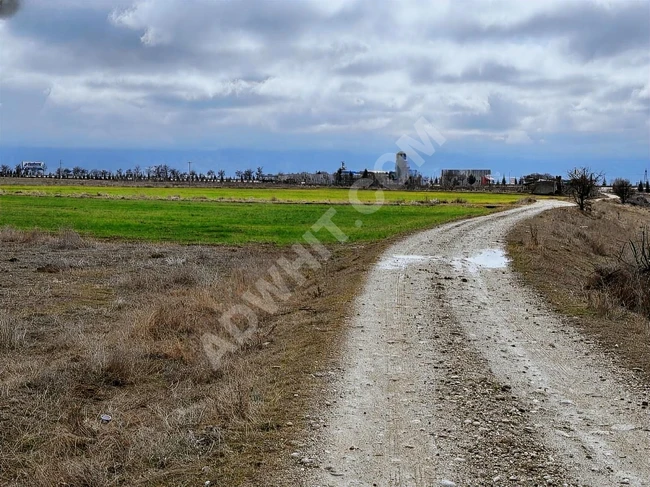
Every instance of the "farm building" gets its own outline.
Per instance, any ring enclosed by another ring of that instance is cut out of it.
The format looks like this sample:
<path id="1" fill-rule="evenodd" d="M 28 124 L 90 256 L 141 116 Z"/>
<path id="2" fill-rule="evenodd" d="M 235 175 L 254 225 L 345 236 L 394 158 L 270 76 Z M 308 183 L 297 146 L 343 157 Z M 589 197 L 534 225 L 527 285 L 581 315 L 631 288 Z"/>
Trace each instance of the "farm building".
<path id="1" fill-rule="evenodd" d="M 556 180 L 538 180 L 530 185 L 532 194 L 541 195 L 551 195 L 557 193 L 558 187 Z"/>
<path id="2" fill-rule="evenodd" d="M 469 186 L 472 179 L 470 176 L 472 176 L 474 181 L 473 185 L 484 185 L 489 184 L 492 179 L 490 169 L 442 169 L 440 181 L 443 186 Z"/>

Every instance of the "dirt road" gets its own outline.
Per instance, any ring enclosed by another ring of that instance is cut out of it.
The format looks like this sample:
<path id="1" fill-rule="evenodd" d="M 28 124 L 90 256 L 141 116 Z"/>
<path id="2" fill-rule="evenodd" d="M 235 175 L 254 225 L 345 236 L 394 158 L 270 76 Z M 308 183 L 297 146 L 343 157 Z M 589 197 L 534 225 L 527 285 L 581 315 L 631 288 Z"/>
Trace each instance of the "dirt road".
<path id="1" fill-rule="evenodd" d="M 586 485 L 591 486 L 650 485 L 650 412 L 647 406 L 648 392 L 559 316 L 550 311 L 536 294 L 524 288 L 506 266 L 502 245 L 505 234 L 515 222 L 564 203 L 547 201 L 493 215 L 446 225 L 408 238 L 388 249 L 371 272 L 363 293 L 357 298 L 341 369 L 322 372 L 335 378 L 325 389 L 320 417 L 309 418 L 315 431 L 313 444 L 297 449 L 292 485 L 349 487 L 353 486 L 430 487 L 440 485 Z"/>

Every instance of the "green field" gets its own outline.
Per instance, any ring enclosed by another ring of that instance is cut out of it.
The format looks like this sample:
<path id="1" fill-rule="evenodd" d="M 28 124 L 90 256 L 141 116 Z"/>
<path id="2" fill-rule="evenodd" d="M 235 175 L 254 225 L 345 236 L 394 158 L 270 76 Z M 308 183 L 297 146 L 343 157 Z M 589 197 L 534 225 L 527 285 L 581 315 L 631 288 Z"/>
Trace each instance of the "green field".
<path id="1" fill-rule="evenodd" d="M 350 193 L 348 188 L 267 188 L 235 188 L 231 187 L 217 188 L 108 186 L 22 185 L 2 184 L 0 188 L 0 194 L 10 195 L 17 194 L 40 196 L 68 196 L 102 198 L 153 199 L 210 200 L 265 202 L 271 201 L 343 204 L 349 202 Z M 392 203 L 401 202 L 424 202 L 436 199 L 450 201 L 461 198 L 471 204 L 507 204 L 515 202 L 527 195 L 471 192 L 454 192 L 385 190 L 383 194 L 386 202 Z M 361 190 L 357 193 L 360 201 L 374 203 L 378 196 L 375 190 Z"/>
<path id="2" fill-rule="evenodd" d="M 283 245 L 292 244 L 301 240 L 302 235 L 330 209 L 331 205 L 309 204 L 234 203 L 184 200 L 180 201 L 116 199 L 13 195 L 0 195 L 0 227 L 10 225 L 23 229 L 39 228 L 50 232 L 70 227 L 83 235 L 101 238 L 121 238 L 130 240 L 163 241 L 187 243 L 240 244 L 251 242 L 273 243 Z M 350 205 L 335 206 L 336 213 L 331 220 L 349 237 L 349 241 L 369 241 L 428 227 L 458 218 L 482 215 L 494 210 L 483 207 L 460 205 L 437 205 L 431 206 L 409 205 L 384 205 L 371 215 L 363 215 Z M 324 229 L 316 235 L 322 242 L 335 242 L 334 237 Z"/>

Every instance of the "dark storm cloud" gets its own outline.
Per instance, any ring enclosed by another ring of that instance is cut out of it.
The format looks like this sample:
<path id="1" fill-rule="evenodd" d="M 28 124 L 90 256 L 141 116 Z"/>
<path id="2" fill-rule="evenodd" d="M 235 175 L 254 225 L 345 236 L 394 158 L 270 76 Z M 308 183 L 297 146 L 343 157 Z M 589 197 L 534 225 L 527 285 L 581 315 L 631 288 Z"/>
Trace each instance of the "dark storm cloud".
<path id="1" fill-rule="evenodd" d="M 8 18 L 16 14 L 20 7 L 20 0 L 0 0 L 0 19 Z"/>
<path id="2" fill-rule="evenodd" d="M 566 42 L 568 51 L 586 61 L 598 58 L 611 56 L 633 49 L 647 49 L 650 38 L 650 4 L 644 1 L 637 2 L 614 3 L 608 6 L 587 2 L 560 3 L 553 11 L 535 14 L 528 18 L 508 24 L 493 23 L 488 25 L 477 22 L 460 22 L 450 27 L 446 32 L 454 39 L 461 42 L 479 42 L 502 41 L 521 39 L 560 39 Z"/>
<path id="3" fill-rule="evenodd" d="M 136 72 L 168 72 L 181 69 L 222 70 L 227 69 L 242 77 L 268 76 L 258 67 L 272 60 L 290 60 L 296 63 L 323 61 L 332 64 L 342 57 L 365 51 L 361 43 L 336 42 L 307 49 L 293 44 L 301 35 L 343 28 L 353 23 L 358 13 L 352 6 L 334 15 L 327 17 L 305 2 L 266 2 L 262 1 L 236 2 L 214 2 L 194 1 L 180 4 L 163 0 L 159 4 L 168 7 L 166 11 L 158 12 L 161 26 L 148 26 L 149 18 L 141 18 L 137 6 L 130 9 L 90 8 L 63 9 L 54 4 L 30 5 L 10 26 L 10 32 L 18 38 L 42 44 L 44 48 L 21 60 L 25 69 L 37 69 L 59 74 L 97 69 Z M 260 47 L 253 51 L 232 45 L 232 35 L 240 33 L 259 43 Z M 162 30 L 162 37 L 169 36 L 169 41 L 146 42 L 147 30 Z M 351 63 L 345 70 L 353 71 L 356 63 Z M 56 49 L 57 55 L 53 57 L 49 49 Z"/>

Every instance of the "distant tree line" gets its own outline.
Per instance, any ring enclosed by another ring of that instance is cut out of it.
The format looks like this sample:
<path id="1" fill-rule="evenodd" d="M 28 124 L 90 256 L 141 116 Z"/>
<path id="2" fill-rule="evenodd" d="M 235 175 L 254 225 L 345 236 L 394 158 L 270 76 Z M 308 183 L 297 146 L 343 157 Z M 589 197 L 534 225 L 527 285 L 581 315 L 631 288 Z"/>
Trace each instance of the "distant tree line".
<path id="1" fill-rule="evenodd" d="M 20 163 L 13 168 L 5 164 L 0 166 L 0 177 L 36 177 L 68 179 L 110 180 L 125 181 L 208 181 L 231 182 L 235 180 L 246 182 L 256 181 L 265 182 L 269 178 L 263 174 L 263 167 L 259 166 L 256 170 L 250 169 L 235 172 L 235 178 L 226 175 L 225 170 L 221 169 L 217 171 L 209 170 L 205 173 L 198 173 L 194 170 L 183 172 L 166 164 L 151 166 L 144 168 L 138 165 L 131 169 L 124 170 L 120 168 L 114 171 L 101 169 L 94 169 L 90 170 L 77 166 L 71 168 L 59 167 L 53 172 L 48 172 L 46 167 L 42 170 L 24 169 Z"/>

